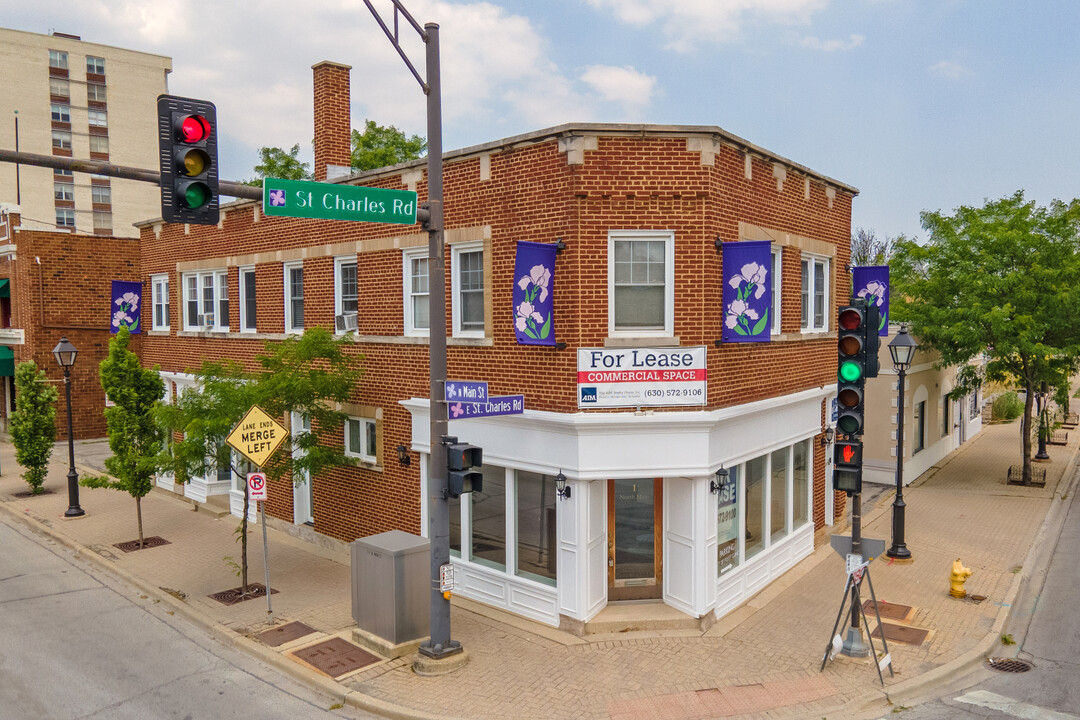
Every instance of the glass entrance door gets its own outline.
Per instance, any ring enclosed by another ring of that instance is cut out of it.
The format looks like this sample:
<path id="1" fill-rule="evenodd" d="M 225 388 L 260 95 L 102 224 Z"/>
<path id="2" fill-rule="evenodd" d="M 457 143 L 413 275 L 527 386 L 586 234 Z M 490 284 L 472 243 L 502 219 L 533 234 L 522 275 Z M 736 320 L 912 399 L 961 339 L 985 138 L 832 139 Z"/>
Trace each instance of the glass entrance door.
<path id="1" fill-rule="evenodd" d="M 608 481 L 609 600 L 660 598 L 662 594 L 662 479 L 621 479 Z"/>

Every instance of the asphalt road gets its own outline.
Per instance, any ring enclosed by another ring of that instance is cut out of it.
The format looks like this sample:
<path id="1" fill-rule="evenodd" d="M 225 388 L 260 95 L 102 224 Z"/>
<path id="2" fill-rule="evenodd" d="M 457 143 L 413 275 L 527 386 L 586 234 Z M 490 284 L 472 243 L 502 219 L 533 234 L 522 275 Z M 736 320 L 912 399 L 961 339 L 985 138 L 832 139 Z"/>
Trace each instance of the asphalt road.
<path id="1" fill-rule="evenodd" d="M 1052 554 L 1042 583 L 1034 582 L 1019 597 L 1007 630 L 1020 645 L 995 651 L 995 655 L 1013 657 L 1028 661 L 1035 667 L 1027 672 L 1014 674 L 981 669 L 968 678 L 969 687 L 952 691 L 912 708 L 894 707 L 890 717 L 905 720 L 970 720 L 992 718 L 1025 718 L 1029 720 L 1080 720 L 1080 528 L 1080 506 L 1075 497 L 1078 486 L 1074 483 L 1072 496 L 1059 537 L 1046 537 L 1038 550 Z"/>
<path id="2" fill-rule="evenodd" d="M 62 547 L 0 517 L 0 716 L 7 720 L 130 720 L 215 720 L 227 717 L 292 720 L 312 718 L 374 718 L 351 707 L 329 710 L 333 700 L 311 692 L 267 666 L 217 642 L 204 631 L 173 615 L 122 581 L 86 565 Z"/>

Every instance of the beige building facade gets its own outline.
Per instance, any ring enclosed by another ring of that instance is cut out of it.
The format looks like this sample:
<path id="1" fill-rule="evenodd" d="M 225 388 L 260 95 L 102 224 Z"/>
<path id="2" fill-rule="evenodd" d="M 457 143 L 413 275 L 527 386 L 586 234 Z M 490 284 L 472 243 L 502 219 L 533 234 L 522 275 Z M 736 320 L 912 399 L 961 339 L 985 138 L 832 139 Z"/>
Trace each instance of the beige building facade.
<path id="1" fill-rule="evenodd" d="M 0 28 L 0 61 L 5 69 L 5 81 L 0 96 L 0 147 L 16 149 L 27 153 L 99 160 L 114 164 L 151 169 L 158 168 L 156 97 L 167 91 L 167 76 L 171 69 L 171 58 L 83 41 L 76 36 L 57 33 L 47 35 Z M 23 227 L 42 229 L 60 229 L 81 234 L 138 237 L 134 223 L 160 214 L 159 188 L 149 183 L 0 162 L 0 201 L 20 208 Z"/>

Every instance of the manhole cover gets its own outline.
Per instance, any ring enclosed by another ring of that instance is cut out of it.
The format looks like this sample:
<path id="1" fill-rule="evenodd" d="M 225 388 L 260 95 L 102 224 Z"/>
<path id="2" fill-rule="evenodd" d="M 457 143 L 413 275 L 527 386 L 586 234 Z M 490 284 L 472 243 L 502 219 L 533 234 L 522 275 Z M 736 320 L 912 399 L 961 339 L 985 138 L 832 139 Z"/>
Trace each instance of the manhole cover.
<path id="1" fill-rule="evenodd" d="M 909 621 L 914 614 L 914 608 L 910 606 L 893 603 L 889 603 L 880 599 L 877 603 L 877 609 L 883 619 L 904 622 Z M 866 600 L 863 604 L 863 609 L 869 618 L 874 612 L 874 604 L 872 600 Z"/>
<path id="2" fill-rule="evenodd" d="M 47 489 L 35 494 L 31 491 L 22 491 L 13 493 L 13 496 L 21 499 L 55 494 L 53 490 Z"/>
<path id="3" fill-rule="evenodd" d="M 1029 662 L 1015 658 L 990 657 L 987 660 L 988 665 L 993 669 L 1003 672 L 1017 673 L 1026 672 L 1035 667 Z"/>
<path id="4" fill-rule="evenodd" d="M 261 633 L 256 636 L 260 641 L 272 647 L 278 647 L 287 643 L 315 632 L 314 629 L 299 621 L 294 621 L 281 626 L 272 628 Z"/>
<path id="5" fill-rule="evenodd" d="M 170 542 L 158 536 L 144 538 L 141 548 L 139 540 L 135 540 L 114 544 L 113 546 L 127 553 L 133 552 L 138 550 L 161 546 L 170 544 Z"/>
<path id="6" fill-rule="evenodd" d="M 333 678 L 337 678 L 374 663 L 380 659 L 359 647 L 340 638 L 332 638 L 328 640 L 293 652 L 294 656 L 313 666 Z"/>
<path id="7" fill-rule="evenodd" d="M 888 641 L 914 645 L 921 645 L 926 639 L 930 631 L 926 629 L 883 622 L 872 632 L 872 637 L 880 638 L 884 628 L 885 637 Z"/>
<path id="8" fill-rule="evenodd" d="M 239 587 L 209 595 L 210 598 L 226 605 L 231 605 L 248 600 L 256 598 L 265 597 L 266 593 L 265 588 L 261 583 L 248 583 L 248 593 L 243 594 L 241 588 Z M 271 589 L 271 594 L 278 594 L 277 590 Z"/>

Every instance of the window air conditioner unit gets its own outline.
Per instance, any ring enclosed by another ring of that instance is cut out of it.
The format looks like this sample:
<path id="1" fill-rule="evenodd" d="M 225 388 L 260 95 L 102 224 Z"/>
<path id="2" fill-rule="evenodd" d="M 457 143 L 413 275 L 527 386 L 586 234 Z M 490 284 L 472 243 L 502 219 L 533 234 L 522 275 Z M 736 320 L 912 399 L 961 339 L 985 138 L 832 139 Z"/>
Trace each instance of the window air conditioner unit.
<path id="1" fill-rule="evenodd" d="M 357 313 L 348 313 L 346 314 L 339 314 L 335 316 L 335 329 L 337 333 L 342 333 L 350 331 L 354 331 L 358 329 L 358 317 Z"/>
<path id="2" fill-rule="evenodd" d="M 203 330 L 213 330 L 215 323 L 215 317 L 214 313 L 205 313 L 203 316 Z"/>

